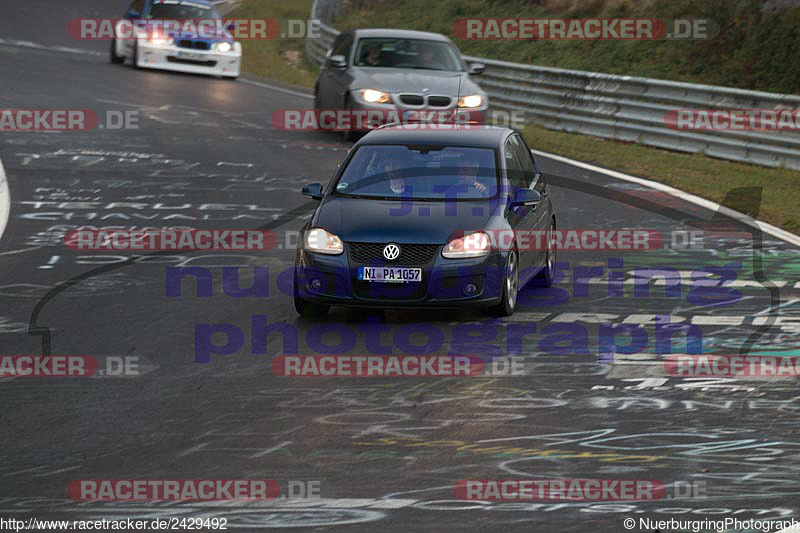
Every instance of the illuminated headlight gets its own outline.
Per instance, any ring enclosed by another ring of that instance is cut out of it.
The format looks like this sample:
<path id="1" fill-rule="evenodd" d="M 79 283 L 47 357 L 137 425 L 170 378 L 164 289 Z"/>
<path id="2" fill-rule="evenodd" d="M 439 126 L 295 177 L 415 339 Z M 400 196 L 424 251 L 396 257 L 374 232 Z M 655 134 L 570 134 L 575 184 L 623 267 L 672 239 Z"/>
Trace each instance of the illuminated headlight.
<path id="1" fill-rule="evenodd" d="M 446 258 L 468 258 L 485 256 L 489 254 L 491 248 L 489 236 L 484 232 L 474 232 L 452 240 L 442 249 L 442 256 Z"/>
<path id="2" fill-rule="evenodd" d="M 469 95 L 460 98 L 458 102 L 458 108 L 473 108 L 480 107 L 483 103 L 483 97 L 480 95 Z"/>
<path id="3" fill-rule="evenodd" d="M 168 46 L 174 44 L 174 39 L 172 38 L 157 36 L 152 36 L 148 39 L 150 43 L 157 46 Z"/>
<path id="4" fill-rule="evenodd" d="M 232 44 L 228 42 L 217 42 L 219 43 L 214 43 L 212 47 L 215 51 L 219 52 L 224 53 L 230 52 L 233 48 Z"/>
<path id="5" fill-rule="evenodd" d="M 361 96 L 363 100 L 369 103 L 390 103 L 390 95 L 384 92 L 372 89 L 366 89 L 361 91 Z"/>
<path id="6" fill-rule="evenodd" d="M 339 237 L 321 228 L 313 228 L 307 233 L 305 243 L 306 249 L 312 252 L 335 255 L 343 254 L 343 243 Z"/>

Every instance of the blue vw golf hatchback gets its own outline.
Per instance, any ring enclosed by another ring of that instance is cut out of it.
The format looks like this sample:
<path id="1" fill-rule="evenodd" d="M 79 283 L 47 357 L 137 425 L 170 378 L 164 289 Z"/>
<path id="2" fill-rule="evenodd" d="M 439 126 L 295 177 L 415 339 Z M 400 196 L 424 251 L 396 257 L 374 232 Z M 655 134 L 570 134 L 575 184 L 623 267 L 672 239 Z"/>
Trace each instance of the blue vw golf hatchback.
<path id="1" fill-rule="evenodd" d="M 332 305 L 387 308 L 450 307 L 479 306 L 500 317 L 513 314 L 519 289 L 533 280 L 546 287 L 552 283 L 556 251 L 549 231 L 556 228 L 556 216 L 548 185 L 520 132 L 504 127 L 449 124 L 426 128 L 418 124 L 388 125 L 370 132 L 354 145 L 327 186 L 317 183 L 304 186 L 302 193 L 320 202 L 312 217 L 300 233 L 294 276 L 295 309 L 304 316 L 324 316 Z M 544 235 L 543 246 L 519 246 L 521 233 Z"/>

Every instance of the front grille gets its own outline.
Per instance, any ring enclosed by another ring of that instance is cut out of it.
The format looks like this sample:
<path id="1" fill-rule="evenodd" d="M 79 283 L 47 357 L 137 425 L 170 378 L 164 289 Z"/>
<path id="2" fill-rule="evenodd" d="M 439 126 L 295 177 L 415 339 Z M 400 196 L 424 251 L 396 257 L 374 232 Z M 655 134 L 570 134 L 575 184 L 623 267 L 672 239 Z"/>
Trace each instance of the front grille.
<path id="1" fill-rule="evenodd" d="M 352 243 L 347 243 L 350 257 L 355 262 L 369 265 L 374 264 L 389 265 L 387 264 L 407 266 L 420 265 L 425 265 L 432 262 L 439 248 L 439 245 L 424 244 L 398 244 L 400 251 L 398 258 L 390 262 L 385 259 L 383 255 L 383 250 L 387 243 Z"/>
<path id="2" fill-rule="evenodd" d="M 183 48 L 187 48 L 201 50 L 209 50 L 210 46 L 208 42 L 204 41 L 196 41 L 186 39 L 177 41 L 177 46 Z"/>
<path id="3" fill-rule="evenodd" d="M 401 103 L 408 105 L 414 105 L 419 106 L 424 104 L 424 99 L 421 95 L 409 94 L 402 94 L 399 96 Z"/>
<path id="4" fill-rule="evenodd" d="M 430 96 L 428 99 L 428 105 L 432 107 L 445 107 L 449 106 L 451 102 L 451 98 L 446 96 Z"/>

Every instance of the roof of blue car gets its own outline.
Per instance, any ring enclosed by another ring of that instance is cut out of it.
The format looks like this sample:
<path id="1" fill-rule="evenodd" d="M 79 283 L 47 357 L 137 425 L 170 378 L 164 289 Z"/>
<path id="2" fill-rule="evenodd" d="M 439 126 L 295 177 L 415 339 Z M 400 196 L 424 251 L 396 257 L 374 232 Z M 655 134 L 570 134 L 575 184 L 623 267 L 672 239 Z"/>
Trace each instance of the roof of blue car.
<path id="1" fill-rule="evenodd" d="M 388 125 L 372 131 L 358 141 L 358 145 L 369 144 L 428 144 L 454 146 L 489 147 L 494 148 L 500 144 L 513 130 L 507 127 L 483 125 L 431 125 L 409 124 Z"/>

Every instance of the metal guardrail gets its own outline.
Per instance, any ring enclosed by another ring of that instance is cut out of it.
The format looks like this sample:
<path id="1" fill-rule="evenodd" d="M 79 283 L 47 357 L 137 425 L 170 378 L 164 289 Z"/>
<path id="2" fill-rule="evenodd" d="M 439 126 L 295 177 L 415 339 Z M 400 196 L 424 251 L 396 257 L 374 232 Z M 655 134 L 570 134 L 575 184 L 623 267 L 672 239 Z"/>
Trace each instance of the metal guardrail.
<path id="1" fill-rule="evenodd" d="M 489 96 L 492 109 L 517 112 L 523 115 L 526 123 L 535 124 L 548 128 L 631 142 L 688 153 L 702 153 L 712 157 L 772 167 L 783 167 L 800 170 L 800 135 L 795 131 L 684 131 L 667 128 L 665 118 L 668 111 L 679 109 L 800 109 L 800 96 L 752 91 L 716 86 L 527 65 L 464 55 L 465 61 L 484 63 L 487 67 L 485 73 L 476 79 Z M 347 0 L 314 0 L 310 18 L 321 20 L 320 38 L 306 40 L 306 52 L 309 59 L 321 65 L 339 32 L 328 24 L 347 9 Z"/>

